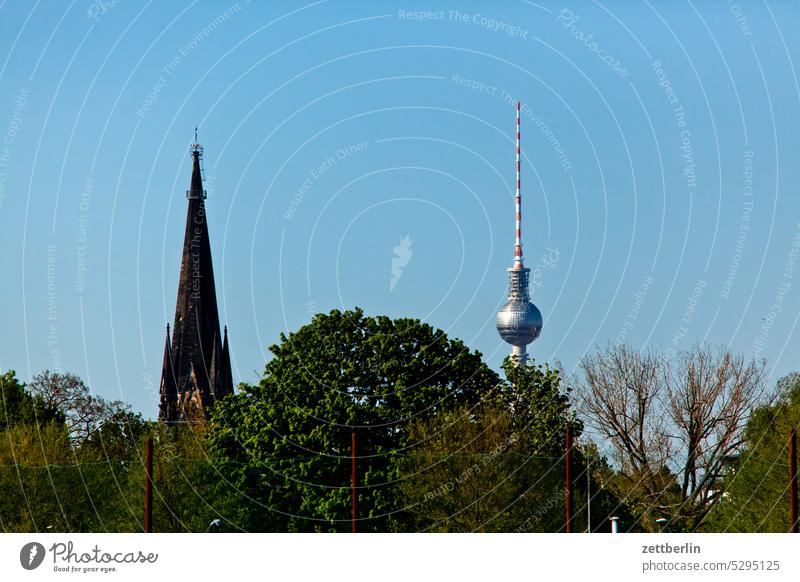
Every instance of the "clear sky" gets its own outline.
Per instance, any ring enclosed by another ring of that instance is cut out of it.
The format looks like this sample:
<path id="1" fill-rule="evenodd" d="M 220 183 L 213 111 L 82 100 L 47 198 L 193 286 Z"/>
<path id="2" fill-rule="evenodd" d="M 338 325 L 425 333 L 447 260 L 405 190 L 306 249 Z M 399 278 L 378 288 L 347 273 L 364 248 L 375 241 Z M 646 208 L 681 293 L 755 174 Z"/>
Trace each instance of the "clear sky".
<path id="1" fill-rule="evenodd" d="M 127 0 L 44 2 L 0 1 L 0 327 L 0 365 L 27 380 L 42 368 L 76 372 L 104 397 L 124 399 L 149 418 L 155 416 L 165 324 L 173 319 L 195 123 L 204 146 L 209 218 L 222 322 L 229 326 L 235 381 L 256 381 L 279 334 L 307 323 L 314 312 L 361 306 L 370 314 L 421 318 L 481 351 L 495 368 L 510 349 L 496 334 L 493 320 L 506 292 L 506 270 L 513 258 L 514 100 L 523 102 L 524 249 L 545 327 L 529 351 L 538 361 L 561 361 L 569 370 L 588 349 L 619 339 L 671 352 L 704 340 L 768 359 L 773 379 L 800 366 L 797 323 L 800 316 L 800 92 L 795 65 L 800 63 L 800 4 L 785 2 L 369 2 L 135 2 Z"/>

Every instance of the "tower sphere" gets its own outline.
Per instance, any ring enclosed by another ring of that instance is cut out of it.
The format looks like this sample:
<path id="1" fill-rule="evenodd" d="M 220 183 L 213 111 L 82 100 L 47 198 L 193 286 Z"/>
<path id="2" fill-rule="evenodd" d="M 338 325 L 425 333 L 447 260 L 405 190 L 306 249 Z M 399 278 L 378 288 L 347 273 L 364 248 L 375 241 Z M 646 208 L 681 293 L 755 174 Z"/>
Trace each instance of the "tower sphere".
<path id="1" fill-rule="evenodd" d="M 498 313 L 496 319 L 496 326 L 499 334 L 503 340 L 512 345 L 522 348 L 531 343 L 538 337 L 541 331 L 543 322 L 540 310 L 530 301 L 518 300 L 509 300 Z"/>

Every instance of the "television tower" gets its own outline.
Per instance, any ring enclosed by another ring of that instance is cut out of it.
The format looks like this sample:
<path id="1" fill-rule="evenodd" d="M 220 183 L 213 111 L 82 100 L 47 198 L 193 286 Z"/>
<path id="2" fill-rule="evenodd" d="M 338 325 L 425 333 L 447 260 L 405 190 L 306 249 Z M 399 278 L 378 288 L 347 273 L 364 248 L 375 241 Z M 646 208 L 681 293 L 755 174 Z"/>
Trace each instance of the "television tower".
<path id="1" fill-rule="evenodd" d="M 527 344 L 531 343 L 539 336 L 542 326 L 542 315 L 538 308 L 530 301 L 529 288 L 529 268 L 524 267 L 521 237 L 521 214 L 522 208 L 520 182 L 520 103 L 517 101 L 516 114 L 516 192 L 515 196 L 516 216 L 515 253 L 513 266 L 507 269 L 509 276 L 509 284 L 508 301 L 497 314 L 496 325 L 499 334 L 503 340 L 512 345 L 511 356 L 516 356 L 518 364 L 523 365 L 527 362 Z"/>

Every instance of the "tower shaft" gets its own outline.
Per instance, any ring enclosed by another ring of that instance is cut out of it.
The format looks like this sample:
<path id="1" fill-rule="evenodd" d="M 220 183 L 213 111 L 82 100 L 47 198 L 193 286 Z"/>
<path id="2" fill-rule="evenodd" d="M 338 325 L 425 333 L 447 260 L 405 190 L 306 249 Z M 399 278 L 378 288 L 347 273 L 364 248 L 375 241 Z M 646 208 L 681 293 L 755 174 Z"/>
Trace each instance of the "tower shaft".
<path id="1" fill-rule="evenodd" d="M 526 363 L 528 358 L 527 347 L 525 346 L 512 346 L 511 356 L 516 357 L 518 364 L 524 366 Z"/>

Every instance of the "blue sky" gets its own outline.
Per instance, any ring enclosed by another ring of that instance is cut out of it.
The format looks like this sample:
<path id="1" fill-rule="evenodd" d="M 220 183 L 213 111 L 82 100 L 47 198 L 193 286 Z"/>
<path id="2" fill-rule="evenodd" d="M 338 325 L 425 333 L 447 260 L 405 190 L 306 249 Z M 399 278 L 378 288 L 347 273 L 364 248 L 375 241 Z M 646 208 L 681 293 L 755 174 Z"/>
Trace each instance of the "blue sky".
<path id="1" fill-rule="evenodd" d="M 800 299 L 800 169 L 800 93 L 795 66 L 800 60 L 797 4 L 770 2 L 269 2 L 0 2 L 0 266 L 5 277 L 0 289 L 0 365 L 25 379 L 45 368 L 77 372 L 102 396 L 125 399 L 150 418 L 155 414 L 165 324 L 173 318 L 190 170 L 188 150 L 196 123 L 204 145 L 209 217 L 222 322 L 229 325 L 235 381 L 256 381 L 279 334 L 309 322 L 312 313 L 360 305 L 368 313 L 418 317 L 461 338 L 497 366 L 509 350 L 494 330 L 494 315 L 504 299 L 507 269 L 513 258 L 514 100 L 523 102 L 524 246 L 545 328 L 529 351 L 540 361 L 561 361 L 569 370 L 592 346 L 623 338 L 636 346 L 678 351 L 704 340 L 768 359 L 773 379 L 800 366 L 797 328 Z M 392 284 L 393 249 L 402 245 L 405 264 Z"/>

